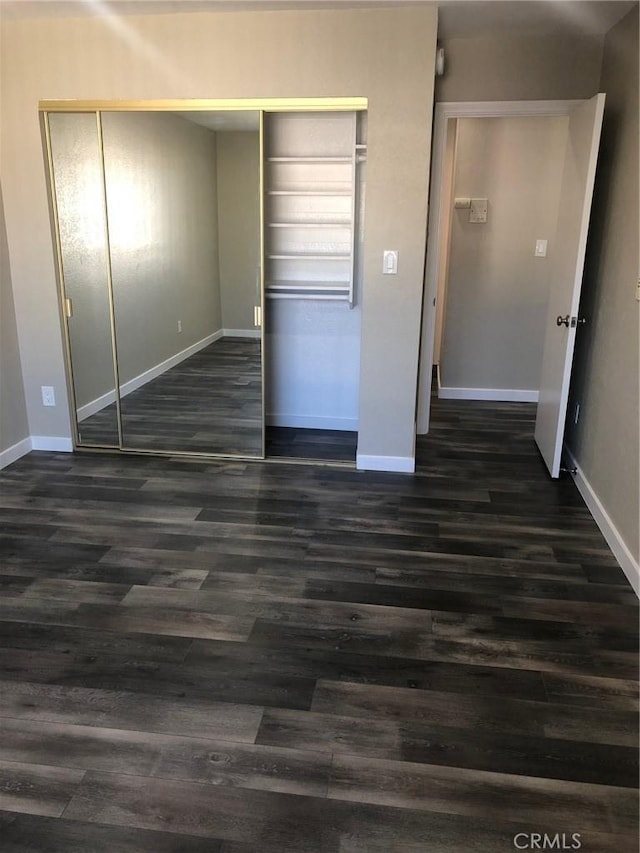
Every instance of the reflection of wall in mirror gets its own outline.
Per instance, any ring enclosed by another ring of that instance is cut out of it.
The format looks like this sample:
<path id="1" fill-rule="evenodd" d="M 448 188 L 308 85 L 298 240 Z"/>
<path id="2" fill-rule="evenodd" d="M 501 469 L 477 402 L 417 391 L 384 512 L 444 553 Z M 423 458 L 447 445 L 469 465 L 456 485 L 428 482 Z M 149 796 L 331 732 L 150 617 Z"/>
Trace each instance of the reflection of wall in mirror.
<path id="1" fill-rule="evenodd" d="M 104 212 L 104 202 L 97 122 L 94 114 L 58 113 L 49 116 L 50 135 L 59 229 L 60 247 L 66 296 L 72 300 L 73 316 L 68 325 L 76 401 L 80 409 L 98 401 L 97 409 L 115 399 L 112 344 L 107 276 L 107 251 Z"/>
<path id="2" fill-rule="evenodd" d="M 103 113 L 103 130 L 119 372 L 123 385 L 221 330 L 221 316 L 218 266 L 215 134 L 183 118 L 167 113 L 113 113 Z"/>
<path id="3" fill-rule="evenodd" d="M 258 283 L 260 256 L 260 142 L 258 133 L 246 131 L 216 132 L 217 150 L 219 270 L 222 314 L 222 322 L 225 332 L 257 334 L 253 324 L 253 308 L 260 303 Z"/>

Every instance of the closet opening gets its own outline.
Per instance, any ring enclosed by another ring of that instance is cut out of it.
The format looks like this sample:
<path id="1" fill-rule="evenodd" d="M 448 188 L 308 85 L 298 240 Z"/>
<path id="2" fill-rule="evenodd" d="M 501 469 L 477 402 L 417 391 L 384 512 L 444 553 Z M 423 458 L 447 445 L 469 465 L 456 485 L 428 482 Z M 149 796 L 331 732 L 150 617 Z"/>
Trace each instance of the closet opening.
<path id="1" fill-rule="evenodd" d="M 355 463 L 358 425 L 362 276 L 361 265 L 366 177 L 366 112 L 275 113 L 265 116 L 265 262 L 266 456 L 272 458 Z"/>

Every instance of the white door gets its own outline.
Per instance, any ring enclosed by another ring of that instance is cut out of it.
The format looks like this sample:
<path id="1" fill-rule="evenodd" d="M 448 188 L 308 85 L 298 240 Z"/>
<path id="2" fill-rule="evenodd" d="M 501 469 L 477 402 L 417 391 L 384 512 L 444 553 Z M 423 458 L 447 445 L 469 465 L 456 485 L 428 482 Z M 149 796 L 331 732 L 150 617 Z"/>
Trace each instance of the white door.
<path id="1" fill-rule="evenodd" d="M 605 94 L 599 94 L 575 108 L 569 117 L 568 139 L 562 180 L 558 224 L 552 263 L 550 290 L 539 397 L 535 430 L 535 440 L 552 477 L 559 475 L 571 370 L 574 349 L 588 228 L 605 99 Z"/>

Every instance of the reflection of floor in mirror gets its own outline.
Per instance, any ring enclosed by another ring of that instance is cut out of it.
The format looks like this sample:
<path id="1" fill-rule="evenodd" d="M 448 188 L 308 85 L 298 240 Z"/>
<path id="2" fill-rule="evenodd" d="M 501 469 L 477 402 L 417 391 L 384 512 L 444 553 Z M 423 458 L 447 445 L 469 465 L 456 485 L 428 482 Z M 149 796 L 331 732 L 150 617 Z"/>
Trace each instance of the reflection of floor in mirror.
<path id="1" fill-rule="evenodd" d="M 260 342 L 257 338 L 221 338 L 122 399 L 123 443 L 124 448 L 247 455 L 261 455 L 262 426 Z M 115 403 L 80 423 L 82 445 L 114 444 Z"/>
<path id="2" fill-rule="evenodd" d="M 266 456 L 271 457 L 318 460 L 327 461 L 354 462 L 356 457 L 357 437 L 357 432 L 332 430 L 276 427 L 266 427 Z"/>

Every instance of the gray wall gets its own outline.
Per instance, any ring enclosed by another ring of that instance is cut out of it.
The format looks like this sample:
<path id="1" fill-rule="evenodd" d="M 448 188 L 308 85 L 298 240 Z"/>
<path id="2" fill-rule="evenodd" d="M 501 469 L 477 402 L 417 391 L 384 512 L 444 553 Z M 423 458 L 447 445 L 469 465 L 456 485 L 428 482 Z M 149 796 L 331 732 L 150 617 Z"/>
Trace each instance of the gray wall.
<path id="1" fill-rule="evenodd" d="M 56 320 L 56 293 L 37 106 L 39 98 L 150 98 L 205 97 L 311 97 L 364 96 L 369 98 L 367 215 L 365 224 L 359 454 L 405 460 L 414 457 L 415 407 L 424 260 L 437 14 L 436 5 L 369 9 L 139 15 L 123 18 L 116 29 L 97 17 L 2 20 L 1 68 L 0 171 L 4 180 L 8 238 L 16 296 L 16 315 L 22 348 L 27 403 L 32 435 L 70 436 L 70 423 L 63 399 L 55 409 L 41 407 L 39 386 L 52 384 L 63 398 L 64 374 L 60 328 Z M 382 273 L 382 250 L 395 247 L 400 253 L 399 274 L 390 282 Z"/>
<path id="2" fill-rule="evenodd" d="M 567 119 L 563 117 L 525 117 L 517 118 L 475 118 L 458 120 L 453 195 L 467 197 L 488 197 L 488 223 L 469 223 L 469 209 L 452 209 L 448 281 L 440 372 L 441 384 L 449 388 L 483 389 L 538 390 L 544 337 L 549 279 L 549 263 L 553 250 L 566 138 Z M 536 239 L 548 239 L 548 258 L 534 257 Z"/>
<path id="3" fill-rule="evenodd" d="M 598 37 L 536 36 L 523 36 L 501 35 L 494 37 L 466 38 L 445 40 L 440 43 L 445 50 L 446 68 L 445 75 L 436 81 L 436 102 L 495 100 L 582 99 L 591 97 L 597 90 L 602 56 L 602 39 Z"/>
<path id="4" fill-rule="evenodd" d="M 113 113 L 103 113 L 103 132 L 114 302 L 120 381 L 125 383 L 222 328 L 218 268 L 215 134 L 185 119 L 166 113 Z M 182 332 L 178 332 L 178 321 L 182 322 Z"/>
<path id="5" fill-rule="evenodd" d="M 579 465 L 636 561 L 639 557 L 639 472 L 639 305 L 635 298 L 639 253 L 638 176 L 638 12 L 637 8 L 611 30 L 606 38 L 600 88 L 607 96 L 602 140 L 587 254 L 581 313 L 588 318 L 588 324 L 578 335 L 569 408 L 567 442 Z M 577 402 L 581 405 L 579 421 L 575 426 L 573 416 Z"/>
<path id="6" fill-rule="evenodd" d="M 219 264 L 222 318 L 222 325 L 225 329 L 254 330 L 254 306 L 261 304 L 257 287 L 257 273 L 260 261 L 260 141 L 258 132 L 216 132 L 217 151 Z"/>
<path id="7" fill-rule="evenodd" d="M 3 201 L 0 189 L 0 453 L 29 437 L 29 432 L 22 377 L 21 362 L 19 353 L 8 250 L 7 245 Z"/>

